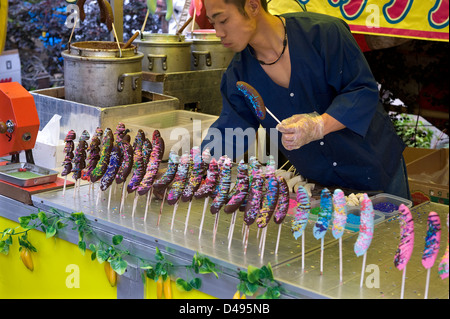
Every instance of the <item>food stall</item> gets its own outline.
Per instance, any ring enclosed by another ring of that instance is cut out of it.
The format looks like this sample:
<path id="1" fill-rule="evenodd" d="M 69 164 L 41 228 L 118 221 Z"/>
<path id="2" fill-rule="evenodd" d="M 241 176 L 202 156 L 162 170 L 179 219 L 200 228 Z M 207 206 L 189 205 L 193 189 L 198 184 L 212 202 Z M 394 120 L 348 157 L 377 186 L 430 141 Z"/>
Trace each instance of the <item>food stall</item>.
<path id="1" fill-rule="evenodd" d="M 181 69 L 170 69 L 175 54 L 141 50 L 144 46 L 173 49 L 180 54 L 185 41 L 179 33 L 174 40 L 143 33 L 132 44 L 115 41 L 93 42 L 69 42 L 68 49 L 62 52 L 66 70 L 64 86 L 28 92 L 18 82 L 0 83 L 0 232 L 0 298 L 38 298 L 199 299 L 218 298 L 317 299 L 324 298 L 347 299 L 448 299 L 448 205 L 429 201 L 416 205 L 410 200 L 379 192 L 359 194 L 354 190 L 329 189 L 310 182 L 276 161 L 276 153 L 268 157 L 264 134 L 258 135 L 251 147 L 259 162 L 249 157 L 233 163 L 223 158 L 221 170 L 208 154 L 199 152 L 200 141 L 220 111 L 220 79 L 232 55 L 219 49 L 212 30 L 198 31 L 195 38 L 185 46 L 188 63 L 176 63 Z M 220 197 L 242 184 L 255 167 L 263 168 L 269 178 L 285 180 L 284 206 L 273 205 L 266 222 L 246 223 L 242 201 L 233 209 L 224 205 L 214 206 Z M 317 237 L 316 226 L 326 221 L 327 225 L 321 237 Z M 110 15 L 105 21 L 115 34 L 114 18 Z M 367 228 L 371 229 L 370 241 L 363 243 Z M 346 220 L 338 226 L 338 214 L 345 214 Z M 424 262 L 424 252 L 432 249 L 431 257 Z M 208 186 L 209 177 L 215 183 Z M 191 194 L 182 191 L 191 188 Z"/>

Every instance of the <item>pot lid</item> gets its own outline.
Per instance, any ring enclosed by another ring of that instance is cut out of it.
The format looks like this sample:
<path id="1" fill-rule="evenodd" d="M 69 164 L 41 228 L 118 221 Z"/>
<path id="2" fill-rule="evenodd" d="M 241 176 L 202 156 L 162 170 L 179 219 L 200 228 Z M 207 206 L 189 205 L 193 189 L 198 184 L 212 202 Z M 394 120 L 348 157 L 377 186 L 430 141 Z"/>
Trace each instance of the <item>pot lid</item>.
<path id="1" fill-rule="evenodd" d="M 220 43 L 220 38 L 216 36 L 216 32 L 215 29 L 197 29 L 192 32 L 193 40 L 195 41 L 199 40 L 202 41 L 219 41 Z"/>
<path id="2" fill-rule="evenodd" d="M 107 41 L 85 41 L 81 42 L 73 43 L 70 46 L 70 54 L 81 56 L 90 57 L 119 57 L 120 53 L 117 42 Z M 125 49 L 121 49 L 122 57 L 127 57 L 134 56 L 137 52 L 137 48 L 135 45 L 131 45 Z M 124 43 L 118 43 L 123 47 Z"/>
<path id="3" fill-rule="evenodd" d="M 144 32 L 142 33 L 143 39 L 142 38 L 141 41 L 145 41 L 163 43 L 185 42 L 185 36 L 183 35 L 168 34 L 164 33 L 158 33 Z M 139 42 L 138 39 L 137 42 Z"/>

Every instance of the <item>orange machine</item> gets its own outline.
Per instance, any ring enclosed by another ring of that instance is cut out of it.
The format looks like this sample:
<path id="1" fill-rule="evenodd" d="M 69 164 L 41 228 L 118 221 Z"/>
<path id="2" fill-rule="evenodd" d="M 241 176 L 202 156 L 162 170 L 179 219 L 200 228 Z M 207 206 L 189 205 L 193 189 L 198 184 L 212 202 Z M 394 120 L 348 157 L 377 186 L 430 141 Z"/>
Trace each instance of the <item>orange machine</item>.
<path id="1" fill-rule="evenodd" d="M 9 82 L 5 83 L 0 83 L 0 156 L 11 155 L 18 160 L 18 152 L 25 150 L 27 155 L 27 162 L 33 163 L 31 150 L 34 148 L 40 124 L 33 96 L 23 87 L 17 82 Z"/>

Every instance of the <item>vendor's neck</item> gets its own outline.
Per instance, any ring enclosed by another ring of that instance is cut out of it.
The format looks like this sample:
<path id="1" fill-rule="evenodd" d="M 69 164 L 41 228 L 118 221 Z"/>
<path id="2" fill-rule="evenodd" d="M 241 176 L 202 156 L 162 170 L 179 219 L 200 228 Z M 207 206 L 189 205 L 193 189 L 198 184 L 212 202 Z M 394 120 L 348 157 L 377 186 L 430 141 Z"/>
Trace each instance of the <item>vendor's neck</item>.
<path id="1" fill-rule="evenodd" d="M 269 63 L 277 59 L 280 55 L 283 49 L 283 42 L 285 35 L 284 27 L 279 18 L 268 13 L 264 12 L 258 16 L 256 29 L 254 35 L 250 41 L 249 44 L 253 49 L 256 56 L 259 60 Z"/>

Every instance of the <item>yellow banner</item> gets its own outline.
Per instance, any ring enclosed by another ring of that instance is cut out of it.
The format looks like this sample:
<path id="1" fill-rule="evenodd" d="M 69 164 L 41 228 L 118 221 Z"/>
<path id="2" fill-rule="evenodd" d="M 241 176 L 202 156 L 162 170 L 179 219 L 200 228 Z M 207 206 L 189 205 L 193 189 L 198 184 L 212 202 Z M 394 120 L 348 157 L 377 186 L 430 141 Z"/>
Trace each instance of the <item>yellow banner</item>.
<path id="1" fill-rule="evenodd" d="M 307 11 L 322 13 L 338 17 L 346 21 L 354 33 L 368 34 L 441 41 L 449 41 L 449 0 L 296 0 L 300 3 L 306 5 Z"/>

